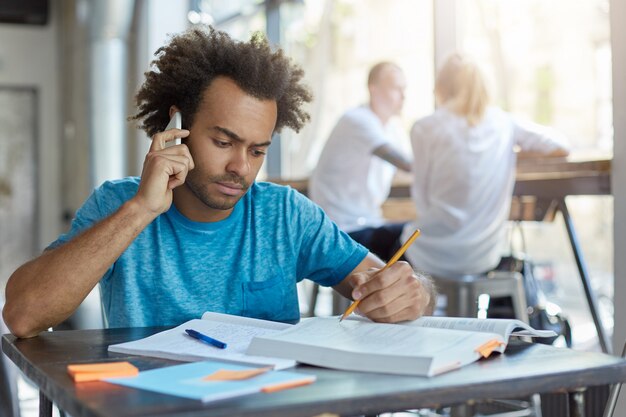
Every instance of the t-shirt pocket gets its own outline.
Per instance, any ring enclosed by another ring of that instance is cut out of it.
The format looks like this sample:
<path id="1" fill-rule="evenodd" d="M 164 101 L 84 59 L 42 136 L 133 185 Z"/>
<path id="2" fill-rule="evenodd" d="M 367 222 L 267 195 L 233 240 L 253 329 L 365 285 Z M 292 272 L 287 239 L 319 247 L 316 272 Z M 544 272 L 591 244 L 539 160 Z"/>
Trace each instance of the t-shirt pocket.
<path id="1" fill-rule="evenodd" d="M 299 321 L 300 316 L 297 295 L 297 291 L 294 284 L 289 283 L 280 278 L 274 278 L 263 281 L 250 281 L 242 283 L 243 287 L 244 316 L 254 318 L 291 323 L 295 323 Z"/>

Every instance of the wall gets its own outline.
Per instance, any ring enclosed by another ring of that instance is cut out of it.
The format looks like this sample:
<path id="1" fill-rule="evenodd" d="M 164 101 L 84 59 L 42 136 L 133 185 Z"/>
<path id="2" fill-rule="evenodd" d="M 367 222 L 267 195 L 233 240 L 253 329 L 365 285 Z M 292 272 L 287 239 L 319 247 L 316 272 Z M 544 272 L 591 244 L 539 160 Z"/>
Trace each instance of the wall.
<path id="1" fill-rule="evenodd" d="M 132 98 L 145 79 L 144 74 L 149 68 L 157 49 L 168 42 L 170 36 L 187 30 L 188 24 L 185 7 L 182 7 L 180 3 L 167 0 L 137 0 L 136 5 L 131 37 L 131 75 L 135 81 L 134 85 L 129 85 L 129 114 L 135 114 L 136 108 Z M 144 131 L 135 129 L 135 121 L 129 124 L 129 165 L 128 169 L 130 175 L 140 175 L 145 156 L 151 144 Z"/>
<path id="2" fill-rule="evenodd" d="M 0 24 L 0 86 L 34 87 L 37 91 L 39 100 L 38 117 L 38 179 L 39 183 L 37 207 L 39 230 L 37 242 L 40 250 L 55 239 L 61 230 L 61 205 L 59 165 L 61 144 L 60 137 L 60 121 L 61 115 L 60 106 L 59 77 L 58 17 L 55 12 L 55 1 L 51 1 L 49 23 L 45 26 L 37 26 L 13 24 Z M 25 260 L 35 254 L 25 254 Z"/>
<path id="3" fill-rule="evenodd" d="M 89 89 L 89 70 L 88 29 L 87 25 L 88 15 L 88 3 L 84 0 L 63 0 L 60 5 L 60 25 L 63 29 L 59 35 L 61 48 L 60 55 L 63 66 L 60 76 L 63 129 L 60 178 L 63 229 L 68 229 L 75 212 L 79 208 L 92 190 L 89 162 L 90 108 L 88 104 L 90 100 Z"/>

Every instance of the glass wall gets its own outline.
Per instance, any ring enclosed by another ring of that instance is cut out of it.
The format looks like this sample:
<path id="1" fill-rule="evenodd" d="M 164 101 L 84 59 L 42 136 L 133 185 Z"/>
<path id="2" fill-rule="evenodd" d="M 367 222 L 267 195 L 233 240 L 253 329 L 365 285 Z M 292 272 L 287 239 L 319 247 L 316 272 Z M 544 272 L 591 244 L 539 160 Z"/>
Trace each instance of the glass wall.
<path id="1" fill-rule="evenodd" d="M 305 178 L 310 174 L 332 128 L 342 114 L 348 109 L 366 102 L 368 98 L 366 80 L 370 67 L 382 60 L 396 62 L 406 72 L 407 82 L 406 98 L 402 121 L 407 130 L 416 118 L 433 110 L 433 37 L 432 2 L 425 0 L 390 0 L 382 2 L 377 0 L 306 0 L 302 2 L 285 4 L 281 9 L 282 45 L 290 56 L 305 69 L 307 81 L 316 96 L 310 108 L 312 122 L 298 135 L 286 131 L 283 143 L 283 178 Z"/>
<path id="2" fill-rule="evenodd" d="M 612 148 L 611 75 L 611 59 L 608 0 L 590 0 L 575 2 L 563 0 L 544 1 L 536 0 L 467 0 L 457 2 L 457 27 L 460 49 L 470 52 L 484 64 L 494 82 L 493 88 L 496 103 L 505 109 L 543 124 L 552 126 L 565 133 L 576 150 L 610 153 Z"/>
<path id="3" fill-rule="evenodd" d="M 492 89 L 496 104 L 518 116 L 554 127 L 565 134 L 573 148 L 573 158 L 585 159 L 598 157 L 611 158 L 613 143 L 611 81 L 611 51 L 608 0 L 589 0 L 574 2 L 563 0 L 458 0 L 456 4 L 456 26 L 459 48 L 472 54 L 483 64 L 493 82 Z M 586 304 L 578 273 L 562 219 L 558 217 L 554 223 L 524 223 L 527 253 L 540 265 L 538 272 L 545 280 L 545 287 L 551 300 L 559 304 L 574 323 L 574 337 L 578 346 L 595 343 L 595 333 Z M 566 199 L 598 299 L 606 328 L 612 330 L 613 253 L 612 244 L 613 204 L 611 196 L 577 196 Z"/>
<path id="4" fill-rule="evenodd" d="M 189 20 L 191 24 L 212 25 L 217 28 L 228 33 L 232 37 L 236 39 L 243 40 L 249 39 L 251 33 L 258 31 L 266 32 L 266 25 L 265 6 L 263 1 L 255 0 L 191 0 L 190 5 Z"/>

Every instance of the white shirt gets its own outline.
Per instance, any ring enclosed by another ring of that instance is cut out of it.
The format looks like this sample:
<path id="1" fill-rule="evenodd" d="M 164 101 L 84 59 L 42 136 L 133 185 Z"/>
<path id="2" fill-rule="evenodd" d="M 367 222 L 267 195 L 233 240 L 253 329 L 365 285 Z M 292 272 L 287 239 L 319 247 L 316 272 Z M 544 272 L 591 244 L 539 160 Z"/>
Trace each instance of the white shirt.
<path id="1" fill-rule="evenodd" d="M 343 115 L 332 131 L 309 181 L 309 197 L 320 206 L 333 221 L 344 231 L 350 232 L 368 227 L 376 227 L 385 223 L 382 213 L 381 206 L 389 194 L 396 167 L 374 155 L 373 151 L 382 145 L 389 144 L 402 150 L 402 133 L 391 121 L 384 125 L 367 104 L 350 110 Z"/>
<path id="2" fill-rule="evenodd" d="M 413 182 L 411 191 L 418 215 L 418 220 L 405 226 L 402 236 L 404 242 L 417 227 L 423 233 L 408 250 L 405 255 L 414 267 L 436 276 L 450 277 L 459 274 L 483 273 L 494 268 L 500 260 L 505 239 L 505 223 L 508 218 L 515 177 L 516 156 L 513 146 L 518 145 L 521 150 L 544 153 L 548 153 L 561 148 L 567 149 L 560 137 L 537 124 L 516 122 L 510 115 L 498 109 L 490 108 L 479 125 L 470 127 L 465 119 L 442 107 L 431 115 L 416 122 L 411 131 L 411 140 L 414 156 Z"/>

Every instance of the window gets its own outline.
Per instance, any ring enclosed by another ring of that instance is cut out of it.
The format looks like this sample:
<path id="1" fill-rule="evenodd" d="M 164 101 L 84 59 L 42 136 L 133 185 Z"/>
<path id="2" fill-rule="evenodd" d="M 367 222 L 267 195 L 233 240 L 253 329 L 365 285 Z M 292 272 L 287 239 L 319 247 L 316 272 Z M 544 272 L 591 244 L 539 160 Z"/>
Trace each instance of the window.
<path id="1" fill-rule="evenodd" d="M 566 134 L 575 148 L 608 152 L 612 151 L 611 60 L 608 1 L 600 0 L 573 2 L 558 0 L 548 2 L 537 0 L 474 0 L 458 2 L 457 17 L 460 49 L 469 52 L 483 63 L 495 82 L 493 87 L 496 104 L 511 112 L 556 128 Z"/>
<path id="2" fill-rule="evenodd" d="M 258 31 L 265 32 L 266 27 L 265 8 L 263 1 L 255 0 L 192 0 L 188 16 L 189 20 L 192 24 L 201 24 L 212 25 L 217 29 L 227 32 L 231 37 L 241 40 L 248 40 L 251 33 Z"/>
<path id="3" fill-rule="evenodd" d="M 307 0 L 297 3 L 285 3 L 281 9 L 282 45 L 290 56 L 305 69 L 307 82 L 315 93 L 314 102 L 310 105 L 311 121 L 299 135 L 285 131 L 283 143 L 283 178 L 306 178 L 313 168 L 331 130 L 343 112 L 352 107 L 366 102 L 368 98 L 366 82 L 370 67 L 380 61 L 393 61 L 403 68 L 408 82 L 402 122 L 408 129 L 418 116 L 424 115 L 433 109 L 433 43 L 432 2 L 424 0 L 391 0 L 382 2 L 377 0 Z"/>
<path id="4" fill-rule="evenodd" d="M 557 0 L 547 2 L 539 0 L 468 0 L 456 2 L 457 41 L 460 50 L 470 53 L 482 63 L 494 82 L 492 87 L 496 104 L 518 116 L 554 127 L 567 136 L 577 156 L 588 158 L 598 155 L 611 158 L 613 140 L 611 82 L 611 50 L 608 0 L 591 0 L 576 2 Z M 554 279 L 557 285 L 547 285 L 549 301 L 558 303 L 573 322 L 575 344 L 581 348 L 592 342 L 595 334 L 584 298 L 572 252 L 561 217 L 555 223 L 525 223 L 526 248 L 531 258 L 539 263 L 547 281 Z M 571 196 L 567 201 L 594 289 L 600 305 L 600 314 L 609 332 L 612 327 L 613 257 L 612 242 L 613 202 L 611 196 Z"/>

